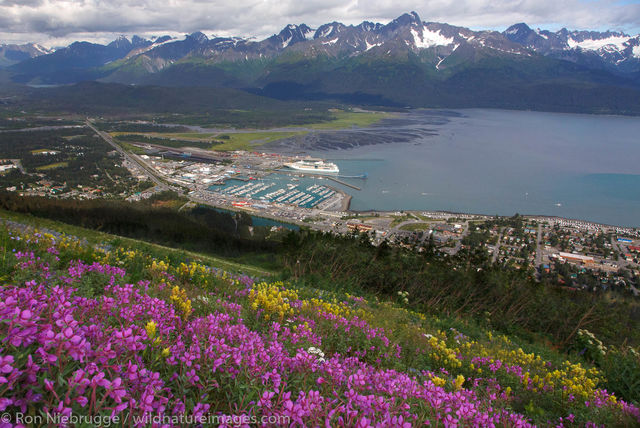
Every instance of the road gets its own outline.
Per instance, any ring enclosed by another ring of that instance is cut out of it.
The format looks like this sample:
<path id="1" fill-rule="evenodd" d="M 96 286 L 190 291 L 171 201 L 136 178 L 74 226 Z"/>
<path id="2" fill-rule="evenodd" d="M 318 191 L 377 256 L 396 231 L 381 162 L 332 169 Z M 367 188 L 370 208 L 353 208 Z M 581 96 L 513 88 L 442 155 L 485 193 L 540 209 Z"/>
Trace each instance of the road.
<path id="1" fill-rule="evenodd" d="M 500 228 L 499 232 L 498 233 L 498 237 L 492 256 L 492 262 L 495 263 L 498 259 L 501 242 L 502 235 L 504 228 Z"/>
<path id="2" fill-rule="evenodd" d="M 541 266 L 542 262 L 542 248 L 541 244 L 542 234 L 542 225 L 538 222 L 536 246 L 536 268 Z"/>
<path id="3" fill-rule="evenodd" d="M 121 146 L 113 142 L 112 138 L 108 133 L 100 131 L 87 119 L 85 124 L 91 129 L 107 143 L 113 147 L 117 152 L 121 154 L 124 158 L 137 165 L 144 171 L 149 179 L 154 182 L 157 186 L 166 190 L 169 187 L 163 182 L 144 164 L 140 161 L 134 156 L 125 151 Z"/>
<path id="4" fill-rule="evenodd" d="M 617 240 L 615 234 L 612 234 L 611 236 L 611 240 L 612 248 L 620 253 L 621 257 L 622 256 L 624 255 L 624 251 Z"/>
<path id="5" fill-rule="evenodd" d="M 622 246 L 617 240 L 615 235 L 612 235 L 611 240 L 612 249 L 618 252 L 619 254 L 619 259 L 615 262 L 621 267 L 628 268 L 633 265 L 632 263 L 627 261 L 625 257 L 625 255 L 626 251 L 624 250 Z"/>
<path id="6" fill-rule="evenodd" d="M 457 239 L 452 254 L 457 254 L 460 249 L 462 245 L 462 239 Z M 462 237 L 466 236 L 468 232 L 469 228 L 469 224 L 470 223 L 467 222 L 463 223 L 463 229 L 461 234 L 459 235 Z"/>
<path id="7" fill-rule="evenodd" d="M 178 210 L 178 212 L 179 212 L 185 208 L 189 206 L 195 206 L 195 203 L 193 201 L 189 200 L 189 201 L 182 205 Z"/>

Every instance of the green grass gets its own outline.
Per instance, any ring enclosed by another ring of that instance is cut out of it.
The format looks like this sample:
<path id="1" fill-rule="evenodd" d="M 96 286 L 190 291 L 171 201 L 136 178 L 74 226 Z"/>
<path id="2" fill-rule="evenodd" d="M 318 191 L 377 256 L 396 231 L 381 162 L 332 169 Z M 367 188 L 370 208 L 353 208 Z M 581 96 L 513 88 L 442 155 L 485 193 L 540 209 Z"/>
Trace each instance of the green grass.
<path id="1" fill-rule="evenodd" d="M 46 165 L 34 168 L 38 171 L 42 171 L 51 170 L 68 166 L 68 162 L 67 162 L 61 161 L 63 162 L 59 162 Z"/>
<path id="2" fill-rule="evenodd" d="M 260 277 L 273 276 L 274 272 L 251 265 L 230 260 L 223 258 L 184 250 L 180 250 L 140 240 L 113 235 L 38 217 L 0 210 L 0 220 L 5 219 L 39 228 L 46 228 L 87 240 L 91 245 L 106 244 L 140 250 L 144 252 L 154 254 L 161 259 L 163 255 L 179 255 L 186 259 L 199 261 L 207 265 L 219 268 L 226 271 Z"/>
<path id="3" fill-rule="evenodd" d="M 368 216 L 353 215 L 351 216 L 345 216 L 341 217 L 341 220 L 355 220 L 364 221 L 378 219 L 381 217 L 372 215 Z"/>
<path id="4" fill-rule="evenodd" d="M 414 215 L 410 213 L 406 213 L 408 214 L 397 216 L 393 216 L 393 219 L 391 223 L 390 222 L 390 227 L 394 227 L 406 221 L 415 220 L 420 220 L 420 218 L 419 218 Z"/>
<path id="5" fill-rule="evenodd" d="M 145 150 L 139 147 L 125 142 L 114 140 L 115 141 L 125 150 L 131 153 L 137 154 L 140 155 L 146 154 Z"/>
<path id="6" fill-rule="evenodd" d="M 190 133 L 163 133 L 165 134 L 157 133 L 152 133 L 148 135 L 150 135 L 159 138 L 173 138 L 185 140 L 202 141 L 208 141 L 215 137 L 218 134 L 208 133 L 188 132 Z"/>
<path id="7" fill-rule="evenodd" d="M 354 127 L 365 127 L 373 125 L 383 119 L 393 117 L 392 113 L 378 112 L 358 112 L 338 110 L 334 110 L 332 113 L 335 117 L 335 119 L 327 122 L 311 124 L 307 127 L 320 130 L 325 129 L 342 129 Z"/>
<path id="8" fill-rule="evenodd" d="M 257 132 L 243 133 L 230 133 L 224 134 L 230 137 L 226 140 L 220 140 L 225 142 L 212 147 L 213 150 L 222 151 L 245 150 L 249 151 L 254 150 L 257 146 L 279 140 L 306 134 L 306 132 L 280 132 L 258 131 Z"/>
<path id="9" fill-rule="evenodd" d="M 51 150 L 44 148 L 41 149 L 35 149 L 30 151 L 31 154 L 33 155 L 42 154 Z"/>
<path id="10" fill-rule="evenodd" d="M 420 231 L 429 230 L 431 226 L 427 223 L 409 223 L 411 224 L 406 224 L 400 227 L 400 230 L 409 231 Z"/>
<path id="11" fill-rule="evenodd" d="M 192 133 L 142 133 L 120 132 L 112 132 L 111 135 L 116 138 L 122 135 L 137 135 L 144 137 L 160 138 L 169 141 L 170 139 L 181 140 L 186 143 L 191 142 L 205 143 L 213 140 L 220 143 L 212 144 L 210 149 L 218 151 L 253 150 L 257 146 L 282 139 L 293 137 L 306 134 L 304 131 L 277 131 L 273 132 L 266 130 L 262 131 L 239 133 L 225 133 L 221 134 L 201 133 L 194 132 Z M 215 138 L 224 135 L 229 138 L 221 139 Z M 171 141 L 170 146 L 176 146 L 175 141 Z"/>
<path id="12" fill-rule="evenodd" d="M 426 216 L 419 214 L 412 214 L 416 217 L 426 222 L 437 222 L 442 221 L 441 219 L 431 218 L 433 217 Z"/>
<path id="13" fill-rule="evenodd" d="M 304 135 L 308 131 L 284 131 L 257 130 L 248 132 L 228 132 L 219 134 L 191 132 L 174 133 L 142 132 L 110 132 L 111 136 L 115 138 L 124 135 L 137 135 L 146 137 L 198 142 L 222 141 L 222 143 L 212 145 L 210 149 L 218 151 L 252 150 L 261 145 L 283 139 Z M 342 129 L 354 127 L 365 127 L 376 123 L 385 118 L 393 117 L 392 113 L 378 112 L 358 112 L 339 110 L 332 110 L 333 120 L 305 125 L 291 125 L 287 128 L 298 128 L 303 127 L 318 130 Z M 219 139 L 223 135 L 230 138 Z"/>
<path id="14" fill-rule="evenodd" d="M 122 136 L 137 136 L 145 138 L 155 138 L 169 140 L 173 139 L 176 140 L 199 142 L 207 142 L 213 139 L 218 134 L 191 132 L 193 133 L 169 133 L 147 132 L 125 132 L 120 131 L 116 132 L 110 132 L 110 135 L 115 138 Z"/>

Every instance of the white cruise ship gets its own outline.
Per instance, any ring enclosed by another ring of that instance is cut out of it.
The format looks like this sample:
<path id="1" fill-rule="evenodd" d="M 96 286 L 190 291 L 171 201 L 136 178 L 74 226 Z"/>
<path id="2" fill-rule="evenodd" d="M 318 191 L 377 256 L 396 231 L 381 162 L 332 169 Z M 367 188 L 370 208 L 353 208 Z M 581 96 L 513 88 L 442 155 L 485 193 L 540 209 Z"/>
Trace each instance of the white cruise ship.
<path id="1" fill-rule="evenodd" d="M 307 159 L 289 163 L 285 163 L 285 166 L 298 171 L 305 172 L 325 174 L 326 173 L 340 173 L 337 165 L 333 163 L 327 163 L 322 160 L 312 159 Z"/>

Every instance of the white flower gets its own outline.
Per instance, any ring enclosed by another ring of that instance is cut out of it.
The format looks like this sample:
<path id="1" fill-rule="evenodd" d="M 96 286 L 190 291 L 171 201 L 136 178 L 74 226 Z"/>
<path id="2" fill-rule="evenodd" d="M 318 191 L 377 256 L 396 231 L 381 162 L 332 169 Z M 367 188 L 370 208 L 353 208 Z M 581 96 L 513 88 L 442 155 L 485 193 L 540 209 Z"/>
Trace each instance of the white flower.
<path id="1" fill-rule="evenodd" d="M 309 354 L 318 356 L 319 361 L 323 362 L 325 354 L 319 349 L 314 347 L 310 347 L 307 351 Z"/>

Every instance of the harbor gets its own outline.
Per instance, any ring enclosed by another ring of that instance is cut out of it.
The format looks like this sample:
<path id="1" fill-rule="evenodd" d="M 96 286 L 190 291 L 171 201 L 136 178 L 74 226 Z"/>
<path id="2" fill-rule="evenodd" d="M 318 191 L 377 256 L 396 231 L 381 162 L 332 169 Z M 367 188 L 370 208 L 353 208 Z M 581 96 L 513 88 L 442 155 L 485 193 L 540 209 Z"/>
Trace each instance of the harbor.
<path id="1" fill-rule="evenodd" d="M 328 176 L 326 178 L 333 181 L 345 186 L 352 188 L 359 191 L 361 190 L 361 188 L 352 184 L 345 182 L 334 177 Z"/>
<path id="2" fill-rule="evenodd" d="M 236 179 L 227 179 L 224 184 L 213 185 L 209 187 L 210 191 L 232 197 L 249 199 L 260 202 L 283 204 L 304 208 L 322 208 L 326 202 L 336 195 L 336 190 L 324 185 L 316 183 L 315 179 L 307 177 L 292 178 L 278 174 L 271 174 L 266 177 L 247 182 Z"/>
<path id="3" fill-rule="evenodd" d="M 329 179 L 343 186 L 359 190 L 357 186 L 345 182 L 339 179 L 339 167 L 335 164 L 317 158 L 277 155 L 279 154 L 238 151 L 207 157 L 200 150 L 184 149 L 175 149 L 160 151 L 148 146 L 138 144 L 147 153 L 138 157 L 169 182 L 189 188 L 192 196 L 216 205 L 252 211 L 276 210 L 287 218 L 300 219 L 304 218 L 312 211 L 342 212 L 349 209 L 351 196 L 342 189 L 329 185 Z M 361 174 L 350 178 L 366 178 L 366 174 Z"/>

